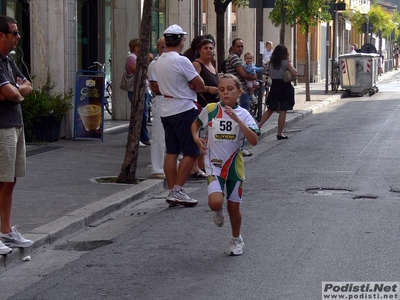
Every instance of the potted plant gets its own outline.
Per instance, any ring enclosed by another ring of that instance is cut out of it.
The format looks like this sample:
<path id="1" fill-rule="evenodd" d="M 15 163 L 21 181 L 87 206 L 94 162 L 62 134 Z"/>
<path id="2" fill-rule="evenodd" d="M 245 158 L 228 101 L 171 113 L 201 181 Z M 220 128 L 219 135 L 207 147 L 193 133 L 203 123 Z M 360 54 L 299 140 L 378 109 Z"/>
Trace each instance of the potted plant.
<path id="1" fill-rule="evenodd" d="M 50 91 L 55 87 L 47 82 L 44 86 L 38 89 L 34 89 L 30 95 L 25 98 L 21 105 L 25 130 L 26 140 L 29 141 L 41 141 L 50 142 L 57 141 L 60 136 L 60 132 L 61 122 L 63 118 L 73 106 L 70 102 L 73 96 L 72 88 L 68 93 L 62 93 L 50 94 Z"/>

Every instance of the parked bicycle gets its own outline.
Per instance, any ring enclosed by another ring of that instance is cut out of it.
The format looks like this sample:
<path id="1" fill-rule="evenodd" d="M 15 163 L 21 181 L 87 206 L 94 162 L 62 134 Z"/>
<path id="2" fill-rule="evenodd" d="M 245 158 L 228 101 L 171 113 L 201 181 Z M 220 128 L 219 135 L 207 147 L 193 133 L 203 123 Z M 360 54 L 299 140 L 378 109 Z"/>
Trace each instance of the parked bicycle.
<path id="1" fill-rule="evenodd" d="M 340 67 L 338 62 L 335 58 L 332 62 L 333 74 L 331 82 L 331 87 L 332 91 L 337 92 L 340 84 Z"/>
<path id="2" fill-rule="evenodd" d="M 262 113 L 264 113 L 266 106 L 266 102 L 271 85 L 272 85 L 272 81 L 267 70 L 266 66 L 264 64 L 263 69 L 263 75 L 265 75 L 265 81 L 257 80 L 258 84 L 259 82 L 259 87 L 254 90 L 254 95 L 258 100 L 258 94 L 260 91 L 263 93 L 262 98 L 262 105 L 263 109 Z M 257 118 L 258 110 L 258 101 L 251 101 L 250 106 L 250 114 L 254 117 L 252 118 Z"/>
<path id="3" fill-rule="evenodd" d="M 109 80 L 106 75 L 108 70 L 109 70 L 111 63 L 111 59 L 106 63 L 94 62 L 87 68 L 90 69 L 96 68 L 105 73 L 105 80 L 104 101 L 104 107 L 108 113 L 112 116 L 112 83 L 111 79 Z"/>

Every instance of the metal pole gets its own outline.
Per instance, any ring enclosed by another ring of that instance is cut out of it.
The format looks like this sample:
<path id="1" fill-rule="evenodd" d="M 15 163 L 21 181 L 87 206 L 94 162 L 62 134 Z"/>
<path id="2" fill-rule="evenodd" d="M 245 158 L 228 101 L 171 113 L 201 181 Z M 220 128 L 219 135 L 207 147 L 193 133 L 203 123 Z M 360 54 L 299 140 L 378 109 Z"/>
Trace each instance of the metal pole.
<path id="1" fill-rule="evenodd" d="M 263 0 L 259 0 L 258 3 L 258 7 L 256 10 L 256 64 L 260 66 L 262 66 L 262 55 L 260 51 L 260 42 L 263 41 Z M 257 121 L 261 120 L 262 115 L 262 111 L 263 91 L 263 85 L 261 84 L 259 88 L 258 98 Z M 258 73 L 257 75 L 258 79 L 262 80 L 262 73 Z"/>
<path id="2" fill-rule="evenodd" d="M 326 29 L 326 56 L 325 63 L 326 61 L 325 79 L 325 94 L 329 93 L 328 92 L 329 82 L 328 83 L 329 75 L 329 58 L 330 50 L 329 52 L 330 40 L 330 26 L 328 21 L 326 24 L 327 28 Z"/>

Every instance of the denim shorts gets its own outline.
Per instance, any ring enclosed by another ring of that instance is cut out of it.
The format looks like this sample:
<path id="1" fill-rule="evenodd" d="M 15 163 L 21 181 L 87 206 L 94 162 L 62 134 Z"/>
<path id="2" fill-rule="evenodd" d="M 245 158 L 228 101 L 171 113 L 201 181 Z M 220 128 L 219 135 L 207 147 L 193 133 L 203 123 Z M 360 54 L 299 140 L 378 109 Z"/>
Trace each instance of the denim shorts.
<path id="1" fill-rule="evenodd" d="M 240 106 L 248 111 L 250 110 L 250 95 L 248 91 L 244 91 L 240 97 Z"/>
<path id="2" fill-rule="evenodd" d="M 197 111 L 194 107 L 193 109 L 174 115 L 166 117 L 160 117 L 164 128 L 165 133 L 166 153 L 169 154 L 175 154 L 179 155 L 181 153 L 185 156 L 200 156 L 200 151 L 198 147 L 195 143 L 192 136 L 191 131 L 191 127 L 198 114 L 197 115 Z"/>

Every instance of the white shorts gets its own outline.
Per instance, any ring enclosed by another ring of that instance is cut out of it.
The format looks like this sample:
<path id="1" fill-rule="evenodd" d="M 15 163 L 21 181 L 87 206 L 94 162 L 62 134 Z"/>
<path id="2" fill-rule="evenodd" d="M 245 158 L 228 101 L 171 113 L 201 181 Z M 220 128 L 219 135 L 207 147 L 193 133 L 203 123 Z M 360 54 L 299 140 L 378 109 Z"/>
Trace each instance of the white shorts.
<path id="1" fill-rule="evenodd" d="M 253 80 L 246 80 L 246 82 L 247 86 L 251 88 L 252 86 L 253 88 Z"/>
<path id="2" fill-rule="evenodd" d="M 226 199 L 230 201 L 235 202 L 242 203 L 243 181 L 224 180 L 220 176 L 212 175 L 208 175 L 207 177 L 208 191 L 208 195 L 209 195 L 216 192 L 224 193 L 225 185 L 226 187 Z"/>
<path id="3" fill-rule="evenodd" d="M 0 131 L 0 182 L 14 182 L 14 177 L 24 177 L 26 170 L 26 153 L 24 131 L 23 127 L 13 127 L 11 128 L 1 128 Z"/>

